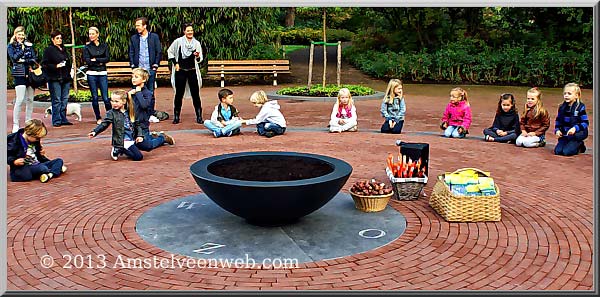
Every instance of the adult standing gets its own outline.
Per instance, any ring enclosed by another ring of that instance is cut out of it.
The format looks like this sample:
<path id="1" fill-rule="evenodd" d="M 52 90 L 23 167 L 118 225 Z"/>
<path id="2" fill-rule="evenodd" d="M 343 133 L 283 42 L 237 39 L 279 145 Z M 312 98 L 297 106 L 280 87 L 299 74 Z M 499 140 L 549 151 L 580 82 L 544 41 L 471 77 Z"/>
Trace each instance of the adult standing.
<path id="1" fill-rule="evenodd" d="M 148 31 L 147 27 L 148 21 L 146 17 L 140 17 L 135 20 L 135 27 L 138 33 L 131 36 L 129 46 L 129 53 L 130 65 L 132 69 L 137 68 L 141 68 L 145 69 L 149 72 L 150 76 L 147 82 L 146 86 L 150 91 L 154 93 L 155 80 L 156 76 L 156 72 L 159 66 L 162 57 L 160 40 L 158 34 Z"/>
<path id="2" fill-rule="evenodd" d="M 26 109 L 25 121 L 31 119 L 33 110 L 33 104 L 34 90 L 32 86 L 30 86 L 27 79 L 30 71 L 30 68 L 37 63 L 37 58 L 32 43 L 26 40 L 25 28 L 21 25 L 14 29 L 14 33 L 7 47 L 9 57 L 12 63 L 11 73 L 14 81 L 16 97 L 14 102 L 13 111 L 13 122 L 12 133 L 17 132 L 19 128 L 19 121 L 22 103 L 25 101 Z"/>
<path id="3" fill-rule="evenodd" d="M 202 84 L 200 68 L 200 63 L 203 59 L 202 47 L 200 42 L 194 38 L 194 31 L 192 23 L 186 23 L 183 27 L 184 35 L 178 38 L 172 43 L 168 49 L 168 58 L 172 68 L 171 75 L 171 82 L 175 92 L 174 101 L 174 115 L 173 124 L 179 124 L 183 97 L 190 97 L 191 95 L 196 115 L 196 123 L 203 124 L 200 91 Z"/>
<path id="4" fill-rule="evenodd" d="M 52 123 L 54 127 L 59 127 L 62 125 L 74 125 L 67 120 L 66 111 L 69 95 L 70 83 L 72 79 L 71 72 L 71 61 L 68 53 L 63 45 L 62 36 L 61 32 L 57 30 L 53 30 L 50 35 L 52 43 L 44 51 L 42 62 L 42 66 L 46 72 L 52 105 Z"/>
<path id="5" fill-rule="evenodd" d="M 83 53 L 84 60 L 88 67 L 86 74 L 92 97 L 92 105 L 97 123 L 97 124 L 101 124 L 102 118 L 99 108 L 98 95 L 98 88 L 100 88 L 102 99 L 104 103 L 105 111 L 112 109 L 110 101 L 108 97 L 108 81 L 106 65 L 109 61 L 110 58 L 107 44 L 99 41 L 99 30 L 95 27 L 90 27 L 88 30 L 89 42 L 85 45 Z"/>

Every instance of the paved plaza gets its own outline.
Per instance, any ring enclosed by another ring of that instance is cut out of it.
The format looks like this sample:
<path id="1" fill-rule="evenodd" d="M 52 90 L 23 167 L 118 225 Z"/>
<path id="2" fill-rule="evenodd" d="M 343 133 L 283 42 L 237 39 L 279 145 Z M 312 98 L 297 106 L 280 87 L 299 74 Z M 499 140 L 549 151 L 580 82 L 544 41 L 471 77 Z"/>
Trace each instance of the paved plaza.
<path id="1" fill-rule="evenodd" d="M 175 146 L 165 146 L 145 154 L 141 163 L 124 159 L 114 162 L 110 157 L 110 130 L 91 140 L 85 135 L 96 125 L 91 107 L 84 105 L 82 122 L 74 122 L 75 126 L 52 127 L 49 118 L 43 119 L 50 131 L 44 141 L 48 156 L 64 158 L 69 172 L 45 184 L 36 181 L 25 183 L 7 182 L 8 240 L 8 290 L 584 290 L 593 290 L 593 154 L 593 130 L 591 125 L 586 154 L 569 157 L 554 156 L 552 152 L 556 140 L 549 134 L 547 147 L 530 149 L 483 141 L 481 131 L 491 124 L 498 94 L 506 91 L 499 87 L 468 86 L 474 121 L 468 138 L 459 140 L 440 137 L 439 123 L 451 86 L 405 85 L 408 111 L 402 135 L 385 135 L 378 132 L 381 121 L 378 100 L 357 101 L 359 131 L 354 133 L 329 134 L 326 127 L 333 102 L 309 102 L 279 101 L 289 126 L 285 135 L 268 139 L 257 135 L 253 127 L 244 127 L 241 135 L 216 139 L 202 126 L 195 123 L 190 100 L 184 100 L 182 123 L 174 125 L 168 120 L 151 126 L 152 130 L 167 130 L 176 140 Z M 427 196 L 415 201 L 393 201 L 388 205 L 406 218 L 406 228 L 403 234 L 391 243 L 365 252 L 333 259 L 302 263 L 296 268 L 275 269 L 270 267 L 234 268 L 130 268 L 113 265 L 120 259 L 171 259 L 171 253 L 156 247 L 142 239 L 135 229 L 137 220 L 149 209 L 176 199 L 201 193 L 189 171 L 190 164 L 200 159 L 218 154 L 246 151 L 294 151 L 320 154 L 339 158 L 353 165 L 353 172 L 342 191 L 347 194 L 349 186 L 361 179 L 386 179 L 384 168 L 387 155 L 397 151 L 395 140 L 430 143 L 430 179 L 425 189 Z M 501 191 L 502 220 L 498 222 L 448 223 L 427 204 L 438 174 L 464 167 L 475 167 L 491 172 Z M 257 89 L 271 91 L 280 88 L 267 85 L 232 85 L 236 100 L 234 104 L 244 118 L 252 117 L 259 111 L 246 100 Z M 162 85 L 157 91 L 157 109 L 172 113 L 172 88 Z M 217 101 L 218 87 L 206 87 L 202 89 L 204 117 L 208 118 Z M 560 89 L 549 89 L 543 97 L 553 122 L 560 99 Z M 68 267 L 69 257 L 82 256 L 86 263 L 82 268 Z M 522 109 L 525 87 L 505 87 L 516 94 Z M 54 265 L 44 269 L 40 261 L 45 254 L 54 258 Z M 591 90 L 584 90 L 584 102 L 592 109 Z M 43 117 L 44 106 L 36 105 L 34 117 Z M 12 107 L 9 103 L 6 124 L 12 123 Z M 375 89 L 383 90 L 387 82 L 373 82 Z M 9 89 L 7 102 L 15 95 Z M 105 259 L 106 267 L 98 266 Z"/>

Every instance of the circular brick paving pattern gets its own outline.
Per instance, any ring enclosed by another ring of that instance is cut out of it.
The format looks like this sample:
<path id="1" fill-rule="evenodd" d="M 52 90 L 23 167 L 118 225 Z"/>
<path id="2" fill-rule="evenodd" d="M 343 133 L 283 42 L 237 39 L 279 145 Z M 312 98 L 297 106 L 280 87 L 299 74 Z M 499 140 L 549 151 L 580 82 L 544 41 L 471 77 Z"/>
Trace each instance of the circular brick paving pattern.
<path id="1" fill-rule="evenodd" d="M 332 260 L 304 263 L 297 268 L 286 269 L 244 268 L 215 268 L 133 269 L 112 267 L 119 257 L 145 259 L 151 258 L 168 259 L 170 254 L 142 240 L 135 231 L 136 220 L 147 210 L 177 197 L 198 194 L 199 190 L 189 173 L 189 165 L 196 160 L 216 154 L 255 150 L 296 151 L 334 156 L 350 163 L 354 170 L 344 189 L 359 179 L 371 178 L 386 179 L 383 168 L 387 154 L 396 150 L 394 135 L 383 135 L 367 128 L 355 133 L 330 134 L 320 131 L 323 127 L 309 129 L 291 128 L 282 136 L 266 139 L 246 129 L 241 136 L 215 139 L 205 131 L 175 130 L 176 145 L 159 148 L 145 155 L 143 162 L 111 161 L 108 136 L 88 141 L 82 132 L 69 138 L 54 138 L 50 133 L 46 148 L 49 155 L 62 157 L 70 168 L 66 174 L 47 183 L 8 183 L 8 290 L 78 290 L 82 289 L 169 290 L 453 290 L 593 290 L 593 159 L 591 154 L 569 157 L 553 156 L 550 148 L 526 149 L 504 144 L 484 143 L 479 139 L 450 139 L 414 132 L 419 130 L 408 125 L 401 139 L 408 142 L 426 142 L 430 144 L 430 181 L 424 190 L 429 196 L 437 175 L 463 167 L 475 167 L 490 171 L 502 191 L 502 218 L 501 222 L 447 223 L 428 204 L 428 196 L 415 201 L 392 201 L 390 205 L 406 217 L 406 231 L 396 240 L 380 248 Z M 84 257 L 86 261 L 84 268 L 67 268 L 67 255 Z M 53 256 L 55 263 L 51 268 L 42 268 L 40 258 L 45 255 Z M 105 257 L 107 267 L 98 269 L 99 257 Z M 89 256 L 92 267 L 87 269 Z"/>

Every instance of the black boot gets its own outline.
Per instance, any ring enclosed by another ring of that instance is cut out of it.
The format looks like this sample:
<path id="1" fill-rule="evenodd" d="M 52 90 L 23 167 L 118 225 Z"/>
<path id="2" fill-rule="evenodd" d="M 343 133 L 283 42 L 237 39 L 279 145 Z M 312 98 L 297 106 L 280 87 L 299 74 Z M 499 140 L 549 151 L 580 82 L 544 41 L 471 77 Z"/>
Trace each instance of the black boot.
<path id="1" fill-rule="evenodd" d="M 180 112 L 178 111 L 174 111 L 174 117 L 172 123 L 174 124 L 178 124 L 180 121 Z"/>
<path id="2" fill-rule="evenodd" d="M 203 124 L 202 111 L 202 109 L 196 109 L 196 122 L 199 124 Z"/>

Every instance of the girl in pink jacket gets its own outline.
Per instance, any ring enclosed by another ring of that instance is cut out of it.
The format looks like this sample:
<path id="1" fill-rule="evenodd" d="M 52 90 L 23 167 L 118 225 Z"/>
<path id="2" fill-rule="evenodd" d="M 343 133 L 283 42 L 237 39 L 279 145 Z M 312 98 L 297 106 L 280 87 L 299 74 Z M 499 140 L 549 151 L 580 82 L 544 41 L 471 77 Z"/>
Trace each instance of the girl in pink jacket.
<path id="1" fill-rule="evenodd" d="M 467 92 L 459 87 L 451 89 L 450 96 L 450 101 L 445 110 L 440 127 L 444 132 L 444 137 L 464 138 L 468 132 L 471 122 L 471 111 L 468 99 Z"/>

